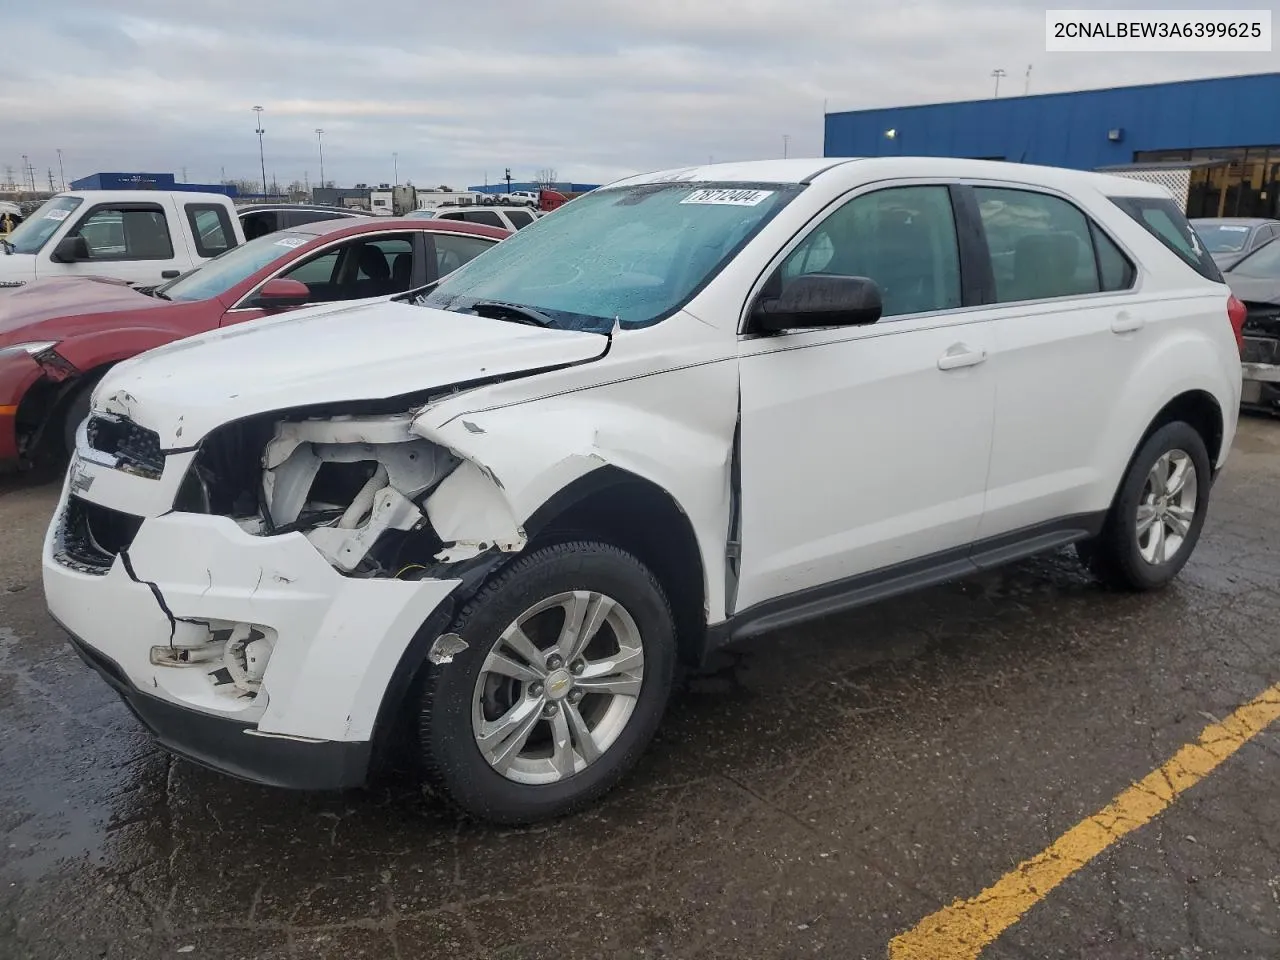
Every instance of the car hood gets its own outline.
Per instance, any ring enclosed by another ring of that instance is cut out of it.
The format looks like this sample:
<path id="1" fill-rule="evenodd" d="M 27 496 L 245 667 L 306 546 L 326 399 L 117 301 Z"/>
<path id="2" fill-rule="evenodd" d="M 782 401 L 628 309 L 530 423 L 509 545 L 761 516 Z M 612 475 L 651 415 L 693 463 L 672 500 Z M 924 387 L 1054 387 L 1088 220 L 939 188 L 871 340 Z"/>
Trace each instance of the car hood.
<path id="1" fill-rule="evenodd" d="M 145 310 L 168 305 L 166 301 L 144 295 L 118 280 L 76 277 L 41 280 L 35 280 L 13 290 L 0 290 L 0 345 L 23 341 L 25 331 L 32 331 L 39 325 L 39 336 L 59 338 L 63 333 L 48 322 L 64 318 L 73 318 L 90 314 Z"/>
<path id="2" fill-rule="evenodd" d="M 326 308 L 298 311 L 215 331 L 157 348 L 113 368 L 94 391 L 93 410 L 124 416 L 159 433 L 162 449 L 191 447 L 216 426 L 253 415 L 299 407 L 385 399 L 496 377 L 508 376 L 597 359 L 606 352 L 610 338 L 600 334 L 546 329 L 384 300 L 343 309 Z"/>
<path id="3" fill-rule="evenodd" d="M 1251 303 L 1280 304 L 1280 280 L 1272 279 L 1247 277 L 1227 272 L 1224 276 L 1233 294 L 1242 302 Z"/>

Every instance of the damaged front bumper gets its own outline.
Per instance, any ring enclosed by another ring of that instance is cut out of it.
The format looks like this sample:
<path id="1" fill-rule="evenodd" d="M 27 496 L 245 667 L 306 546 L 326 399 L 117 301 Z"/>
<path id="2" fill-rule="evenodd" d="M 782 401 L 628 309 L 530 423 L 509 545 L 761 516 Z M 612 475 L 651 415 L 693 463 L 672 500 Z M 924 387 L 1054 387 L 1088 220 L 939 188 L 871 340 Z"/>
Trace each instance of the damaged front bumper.
<path id="1" fill-rule="evenodd" d="M 43 547 L 43 579 L 48 607 L 84 659 L 104 676 L 166 748 L 202 764 L 259 783 L 308 789 L 347 788 L 364 781 L 384 700 L 408 649 L 427 627 L 441 631 L 439 614 L 461 580 L 344 576 L 301 531 L 257 536 L 227 516 L 171 511 L 173 491 L 193 459 L 190 453 L 168 455 L 161 477 L 150 477 L 79 459 L 72 464 Z"/>

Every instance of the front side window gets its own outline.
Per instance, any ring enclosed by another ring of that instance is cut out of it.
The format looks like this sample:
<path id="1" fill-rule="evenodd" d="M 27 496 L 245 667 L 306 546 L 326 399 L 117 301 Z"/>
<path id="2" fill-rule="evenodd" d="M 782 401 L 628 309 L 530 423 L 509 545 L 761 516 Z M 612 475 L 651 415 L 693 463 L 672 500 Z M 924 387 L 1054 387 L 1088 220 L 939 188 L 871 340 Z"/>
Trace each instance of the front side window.
<path id="1" fill-rule="evenodd" d="M 495 241 L 485 238 L 465 235 L 436 233 L 431 235 L 435 246 L 438 276 L 442 277 L 459 268 L 494 245 Z"/>
<path id="2" fill-rule="evenodd" d="M 9 237 L 9 242 L 14 253 L 27 254 L 37 253 L 62 224 L 84 201 L 79 197 L 57 197 L 46 202 L 19 225 Z"/>
<path id="3" fill-rule="evenodd" d="M 70 234 L 84 239 L 89 260 L 170 260 L 174 256 L 172 243 L 164 211 L 158 206 L 118 206 L 106 205 L 95 208 Z"/>
<path id="4" fill-rule="evenodd" d="M 181 277 L 159 288 L 157 294 L 175 301 L 198 301 L 220 296 L 259 270 L 275 261 L 290 256 L 295 249 L 316 238 L 308 235 L 286 232 L 280 232 L 252 240 L 231 249 Z"/>
<path id="5" fill-rule="evenodd" d="M 1094 228 L 1081 209 L 1058 197 L 1026 190 L 995 188 L 975 188 L 974 193 L 978 203 L 993 267 L 997 303 L 1077 296 L 1099 292 L 1102 288 L 1097 255 L 1094 250 Z M 1114 260 L 1119 251 L 1109 252 L 1108 283 L 1123 282 L 1123 270 L 1117 270 Z"/>
<path id="6" fill-rule="evenodd" d="M 579 198 L 533 229 L 519 231 L 450 275 L 419 303 L 440 309 L 468 311 L 478 304 L 502 304 L 533 308 L 555 327 L 607 333 L 618 323 L 626 329 L 654 324 L 675 312 L 718 273 L 731 258 L 804 188 L 796 183 L 651 183 L 599 190 Z"/>
<path id="7" fill-rule="evenodd" d="M 533 221 L 533 215 L 525 211 L 518 211 L 514 210 L 508 212 L 507 215 L 513 227 L 518 230 L 530 225 Z"/>
<path id="8" fill-rule="evenodd" d="M 202 257 L 209 258 L 215 257 L 224 252 L 234 245 L 233 234 L 229 217 L 225 209 L 219 206 L 202 204 L 187 204 L 185 209 L 198 254 Z"/>
<path id="9" fill-rule="evenodd" d="M 956 308 L 962 303 L 959 249 L 949 191 L 945 186 L 913 186 L 884 189 L 852 199 L 826 218 L 785 260 L 780 270 L 782 284 L 801 275 L 818 274 L 867 277 L 880 287 L 883 304 L 882 317 L 888 317 Z"/>

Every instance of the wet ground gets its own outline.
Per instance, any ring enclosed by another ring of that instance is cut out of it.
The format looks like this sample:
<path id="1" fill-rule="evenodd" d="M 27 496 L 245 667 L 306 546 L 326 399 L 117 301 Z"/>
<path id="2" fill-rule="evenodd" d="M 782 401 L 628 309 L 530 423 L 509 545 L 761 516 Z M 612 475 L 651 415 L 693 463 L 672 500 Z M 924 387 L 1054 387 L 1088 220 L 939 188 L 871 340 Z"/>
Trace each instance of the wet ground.
<path id="1" fill-rule="evenodd" d="M 318 797 L 253 788 L 168 758 L 152 746 L 108 688 L 75 658 L 43 609 L 37 556 L 55 488 L 5 481 L 0 493 L 0 958 L 307 958 L 886 957 L 888 940 L 955 899 L 972 897 L 1159 765 L 1204 728 L 1280 679 L 1280 422 L 1248 419 L 1219 486 L 1200 547 L 1177 585 L 1160 596 L 1105 594 L 1084 577 L 1068 552 L 758 642 L 720 674 L 692 681 L 673 706 L 658 741 L 624 786 L 587 814 L 532 830 L 503 830 L 457 822 L 405 786 Z M 987 949 L 983 958 L 1089 958 L 1093 960 L 1280 957 L 1280 728 L 1259 734 L 1161 815 L 1079 870 Z"/>

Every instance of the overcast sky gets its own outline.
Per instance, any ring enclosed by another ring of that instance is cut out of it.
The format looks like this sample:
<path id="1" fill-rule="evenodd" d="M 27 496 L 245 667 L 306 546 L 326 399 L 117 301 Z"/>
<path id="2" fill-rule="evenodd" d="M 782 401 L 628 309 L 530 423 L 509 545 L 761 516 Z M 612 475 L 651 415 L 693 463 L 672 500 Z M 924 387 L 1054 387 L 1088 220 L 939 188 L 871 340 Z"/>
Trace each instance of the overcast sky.
<path id="1" fill-rule="evenodd" d="M 62 149 L 67 179 L 99 171 L 175 172 L 194 182 L 260 177 L 252 106 L 262 104 L 267 174 L 283 182 L 320 175 L 315 128 L 324 128 L 325 176 L 342 183 L 391 181 L 397 152 L 401 180 L 458 187 L 500 178 L 507 165 L 518 180 L 550 167 L 563 179 L 597 182 L 652 169 L 716 160 L 779 157 L 788 134 L 791 156 L 821 155 L 823 102 L 833 110 L 988 97 L 993 67 L 1008 71 L 1001 93 L 1021 94 L 1029 63 L 1032 93 L 1280 69 L 1280 54 L 1045 54 L 1044 5 L 1024 0 L 735 0 L 432 0 L 391 0 L 363 5 L 341 0 L 224 0 L 220 3 L 178 4 L 171 0 L 17 0 L 0 4 L 0 174 L 27 153 L 43 181 Z M 1171 8 L 1195 3 L 1136 1 L 1111 7 Z"/>

